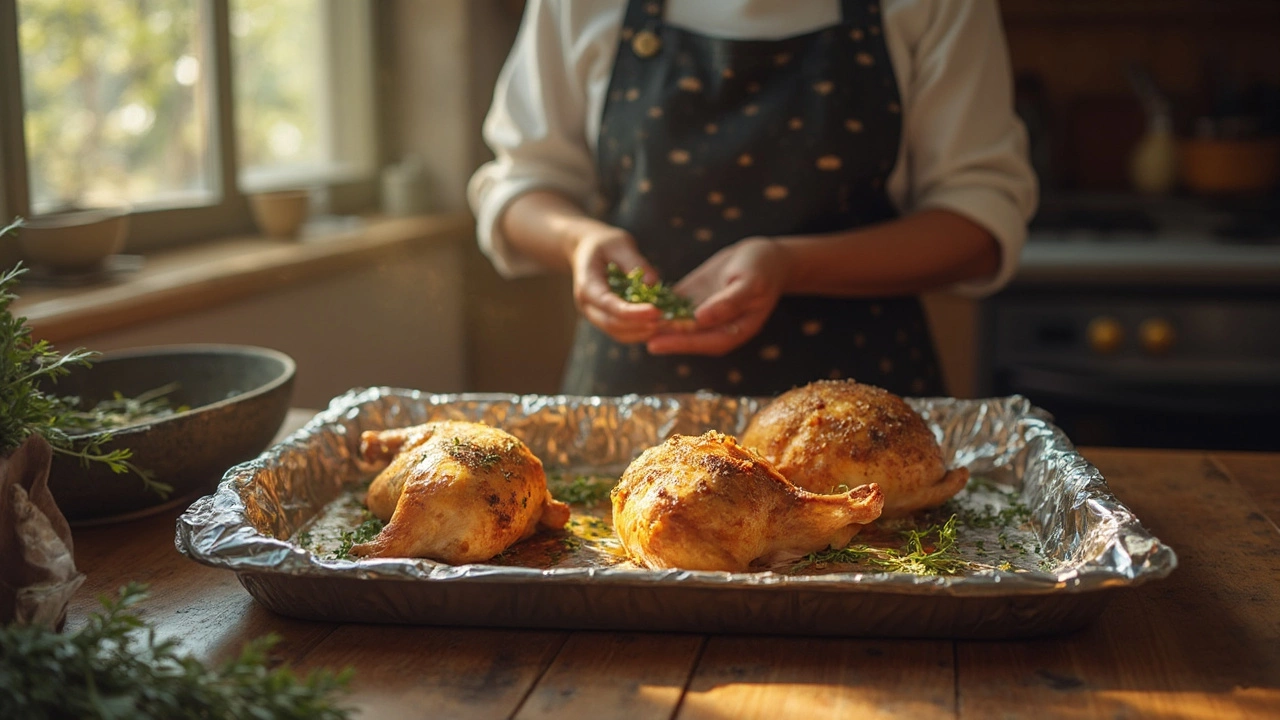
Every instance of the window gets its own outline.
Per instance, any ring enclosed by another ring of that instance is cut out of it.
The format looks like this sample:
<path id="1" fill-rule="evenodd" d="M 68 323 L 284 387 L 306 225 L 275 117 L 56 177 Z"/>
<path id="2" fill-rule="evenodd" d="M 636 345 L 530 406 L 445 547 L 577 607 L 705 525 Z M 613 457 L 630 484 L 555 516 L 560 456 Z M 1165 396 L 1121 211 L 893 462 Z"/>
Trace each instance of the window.
<path id="1" fill-rule="evenodd" d="M 191 237 L 247 230 L 250 226 L 243 193 L 285 187 L 308 187 L 371 181 L 374 162 L 370 2 L 359 0 L 0 0 L 0 101 L 5 215 L 37 215 L 78 207 L 129 205 L 134 209 L 134 228 L 143 247 L 170 241 L 163 235 Z"/>

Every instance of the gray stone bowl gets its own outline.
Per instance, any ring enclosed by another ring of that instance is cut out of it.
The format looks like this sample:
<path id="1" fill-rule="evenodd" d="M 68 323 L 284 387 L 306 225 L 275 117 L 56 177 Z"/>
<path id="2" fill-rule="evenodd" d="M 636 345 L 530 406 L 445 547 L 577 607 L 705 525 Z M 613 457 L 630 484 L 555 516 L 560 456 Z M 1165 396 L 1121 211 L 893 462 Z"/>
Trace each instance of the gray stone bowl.
<path id="1" fill-rule="evenodd" d="M 90 368 L 76 368 L 51 389 L 60 396 L 78 396 L 84 409 L 118 393 L 131 398 L 173 382 L 178 386 L 168 397 L 172 407 L 187 406 L 188 410 L 112 431 L 112 438 L 103 449 L 129 448 L 134 464 L 153 473 L 155 478 L 174 487 L 165 498 L 148 489 L 136 474 L 114 474 L 104 463 L 92 462 L 85 466 L 79 459 L 55 452 L 49 482 L 55 500 L 71 525 L 83 525 L 132 519 L 181 505 L 211 491 L 230 467 L 255 457 L 270 444 L 290 408 L 296 364 L 287 354 L 266 348 L 229 345 L 174 345 L 104 353 Z"/>

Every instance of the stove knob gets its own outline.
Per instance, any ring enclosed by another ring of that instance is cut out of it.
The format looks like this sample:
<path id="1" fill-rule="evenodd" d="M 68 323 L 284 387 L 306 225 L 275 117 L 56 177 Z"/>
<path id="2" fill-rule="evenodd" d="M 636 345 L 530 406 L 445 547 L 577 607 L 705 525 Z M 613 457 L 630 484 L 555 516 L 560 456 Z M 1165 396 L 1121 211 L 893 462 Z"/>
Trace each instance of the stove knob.
<path id="1" fill-rule="evenodd" d="M 1088 325 L 1086 332 L 1089 345 L 1096 352 L 1102 354 L 1111 354 L 1120 348 L 1124 338 L 1124 330 L 1122 325 L 1114 318 L 1107 316 L 1095 317 Z"/>
<path id="2" fill-rule="evenodd" d="M 1150 354 L 1159 355 L 1167 353 L 1174 345 L 1177 339 L 1176 332 L 1172 324 L 1166 319 L 1157 317 L 1144 320 L 1138 327 L 1139 340 L 1143 348 Z"/>

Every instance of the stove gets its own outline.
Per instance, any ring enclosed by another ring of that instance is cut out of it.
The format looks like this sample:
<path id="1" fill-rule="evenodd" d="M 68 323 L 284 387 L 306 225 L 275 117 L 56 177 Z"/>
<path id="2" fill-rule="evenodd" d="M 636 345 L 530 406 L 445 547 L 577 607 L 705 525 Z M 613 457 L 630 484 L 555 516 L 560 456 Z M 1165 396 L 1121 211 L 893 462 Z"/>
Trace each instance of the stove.
<path id="1" fill-rule="evenodd" d="M 1126 202 L 1092 200 L 1065 205 L 1049 202 L 1033 224 L 1017 278 L 1007 289 L 982 303 L 979 387 L 989 395 L 1022 394 L 1054 414 L 1060 426 L 1078 444 L 1219 449 L 1280 449 L 1280 439 L 1271 427 L 1280 426 L 1280 229 L 1269 207 L 1242 208 L 1162 201 Z"/>

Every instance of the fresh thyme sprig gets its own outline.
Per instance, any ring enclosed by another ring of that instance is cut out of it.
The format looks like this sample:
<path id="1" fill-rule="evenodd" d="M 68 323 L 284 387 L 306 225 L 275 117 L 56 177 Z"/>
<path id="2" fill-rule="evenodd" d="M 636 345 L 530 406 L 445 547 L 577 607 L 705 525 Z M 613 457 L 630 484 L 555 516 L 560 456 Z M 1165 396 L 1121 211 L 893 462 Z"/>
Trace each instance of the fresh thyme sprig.
<path id="1" fill-rule="evenodd" d="M 354 545 L 368 542 L 378 535 L 384 527 L 384 522 L 375 517 L 366 509 L 363 513 L 364 520 L 354 531 L 342 531 L 339 538 L 339 546 L 333 553 L 333 559 L 349 559 L 350 550 Z"/>
<path id="2" fill-rule="evenodd" d="M 953 575 L 968 567 L 968 563 L 960 558 L 956 549 L 956 533 L 957 517 L 953 514 L 943 525 L 933 525 L 923 530 L 909 529 L 903 532 L 906 542 L 900 550 L 874 547 L 862 544 L 810 553 L 791 567 L 793 573 L 816 567 L 824 567 L 831 564 L 867 564 L 890 571 L 930 576 L 943 575 Z"/>
<path id="3" fill-rule="evenodd" d="M 662 310 L 664 319 L 692 319 L 694 315 L 693 302 L 689 299 L 678 295 L 670 288 L 660 281 L 653 284 L 646 284 L 643 279 L 644 273 L 643 269 L 638 267 L 629 272 L 624 272 L 616 263 L 610 263 L 607 267 L 607 278 L 610 290 L 625 300 L 634 303 L 650 303 Z"/>
<path id="4" fill-rule="evenodd" d="M 78 458 L 86 466 L 91 462 L 103 462 L 115 473 L 135 472 L 142 480 L 145 487 L 165 498 L 173 487 L 155 480 L 152 474 L 132 464 L 130 450 L 121 448 L 105 450 L 114 437 L 108 432 L 81 438 L 71 437 L 78 423 L 67 419 L 76 411 L 74 402 L 48 392 L 46 388 L 68 374 L 73 367 L 89 367 L 98 355 L 81 347 L 62 355 L 46 340 L 33 341 L 26 317 L 14 316 L 9 307 L 17 298 L 13 291 L 19 279 L 27 270 L 20 264 L 0 274 L 0 455 L 11 453 L 33 434 L 42 435 L 56 453 Z M 18 226 L 16 221 L 0 231 L 1 236 Z"/>
<path id="5" fill-rule="evenodd" d="M 208 668 L 192 656 L 179 654 L 176 639 L 158 640 L 154 631 L 132 609 L 146 596 L 145 586 L 133 583 L 122 588 L 116 598 L 99 598 L 104 611 L 90 615 L 87 624 L 75 632 L 59 633 L 39 625 L 0 627 L 0 718 L 259 718 L 266 720 L 293 718 L 337 719 L 350 717 L 350 710 L 335 706 L 330 696 L 348 686 L 353 671 L 331 672 L 320 669 L 300 679 L 288 668 L 268 669 L 268 652 L 279 640 L 273 634 L 246 644 L 238 657 L 217 668 Z"/>

